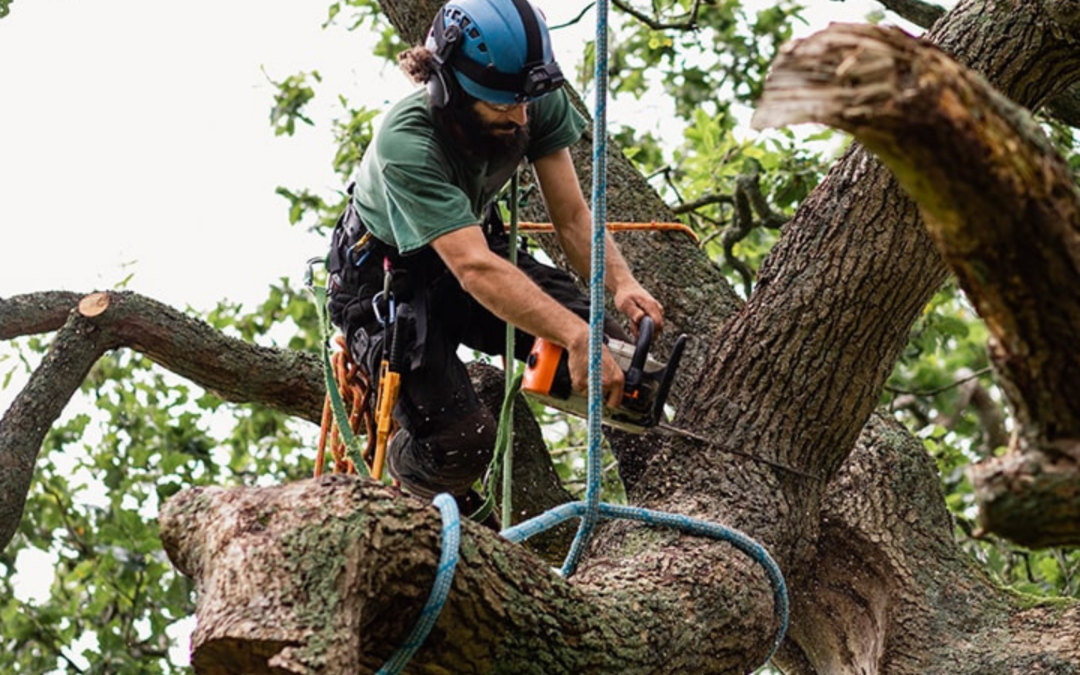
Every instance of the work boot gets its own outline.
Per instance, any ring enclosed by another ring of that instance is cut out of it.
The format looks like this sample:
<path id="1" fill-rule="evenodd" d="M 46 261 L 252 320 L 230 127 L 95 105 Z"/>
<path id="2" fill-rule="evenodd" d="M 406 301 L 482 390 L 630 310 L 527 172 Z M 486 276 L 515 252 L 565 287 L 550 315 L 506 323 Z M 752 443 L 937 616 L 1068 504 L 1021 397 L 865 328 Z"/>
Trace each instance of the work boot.
<path id="1" fill-rule="evenodd" d="M 416 462 L 411 434 L 406 429 L 399 429 L 390 439 L 387 449 L 387 468 L 390 474 L 399 484 L 404 491 L 419 498 L 430 501 L 439 491 L 429 487 L 421 477 L 425 473 L 416 470 L 415 466 Z"/>
<path id="2" fill-rule="evenodd" d="M 414 442 L 410 433 L 404 429 L 399 429 L 390 440 L 387 450 L 387 467 L 389 472 L 398 482 L 404 491 L 423 500 L 430 501 L 439 493 L 448 493 L 453 494 L 462 517 L 469 518 L 482 506 L 485 500 L 476 490 L 467 485 L 459 495 L 462 488 L 458 485 L 452 484 L 440 471 L 432 457 L 419 444 Z M 499 520 L 494 510 L 479 522 L 497 533 L 501 530 Z"/>
<path id="3" fill-rule="evenodd" d="M 455 432 L 426 437 L 419 440 L 407 429 L 398 429 L 388 447 L 387 465 L 391 474 L 405 490 L 419 497 L 429 499 L 440 493 L 463 494 L 468 491 L 487 469 L 491 460 L 492 448 L 476 445 L 477 436 L 465 436 Z"/>

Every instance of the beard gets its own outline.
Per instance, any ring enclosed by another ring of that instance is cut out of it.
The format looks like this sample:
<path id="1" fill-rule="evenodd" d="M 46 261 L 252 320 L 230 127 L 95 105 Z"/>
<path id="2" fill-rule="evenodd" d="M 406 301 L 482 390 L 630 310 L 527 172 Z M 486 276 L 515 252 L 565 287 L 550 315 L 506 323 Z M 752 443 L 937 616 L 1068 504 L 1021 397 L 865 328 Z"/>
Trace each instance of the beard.
<path id="1" fill-rule="evenodd" d="M 450 133 L 464 153 L 474 160 L 498 164 L 509 162 L 518 163 L 524 155 L 529 142 L 528 129 L 512 122 L 490 123 L 484 121 L 474 106 L 476 99 L 467 96 L 463 96 L 451 105 L 437 110 L 436 118 Z"/>

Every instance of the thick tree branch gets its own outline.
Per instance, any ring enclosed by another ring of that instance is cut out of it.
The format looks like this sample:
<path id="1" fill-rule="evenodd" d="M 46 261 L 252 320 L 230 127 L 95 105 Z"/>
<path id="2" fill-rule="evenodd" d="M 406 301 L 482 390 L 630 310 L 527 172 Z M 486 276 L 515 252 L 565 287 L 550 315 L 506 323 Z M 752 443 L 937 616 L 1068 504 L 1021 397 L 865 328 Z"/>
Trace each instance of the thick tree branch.
<path id="1" fill-rule="evenodd" d="M 77 313 L 73 313 L 57 337 L 57 341 L 0 421 L 0 551 L 5 548 L 18 529 L 38 454 L 47 433 L 99 357 L 116 345 L 110 336 L 97 330 Z M 55 312 L 43 311 L 49 320 L 36 321 L 28 320 L 22 324 L 36 332 L 43 325 L 55 320 Z M 22 305 L 32 307 L 39 304 L 31 302 Z M 8 301 L 2 301 L 0 306 L 8 305 Z M 0 315 L 10 315 L 5 311 L 0 311 Z"/>
<path id="2" fill-rule="evenodd" d="M 0 428 L 0 550 L 4 549 L 18 527 L 38 452 L 45 436 L 97 360 L 108 351 L 126 346 L 141 352 L 159 364 L 231 401 L 256 402 L 317 422 L 320 416 L 323 396 L 321 369 L 314 355 L 259 347 L 225 336 L 206 325 L 162 304 L 131 293 L 98 293 L 83 297 L 67 292 L 31 294 L 0 300 L 0 316 L 4 339 L 60 329 L 50 351 L 4 415 Z"/>
<path id="3" fill-rule="evenodd" d="M 161 515 L 162 538 L 168 554 L 180 570 L 198 580 L 199 623 L 193 638 L 193 665 L 199 673 L 349 673 L 374 671 L 406 639 L 431 586 L 440 545 L 438 513 L 434 508 L 366 480 L 336 475 L 269 489 L 192 489 L 168 501 Z M 589 575 L 569 583 L 522 547 L 511 545 L 484 528 L 466 522 L 452 592 L 432 633 L 408 666 L 413 673 L 671 673 L 750 672 L 776 630 L 767 581 L 752 561 L 726 547 L 635 527 L 624 528 L 623 538 L 638 554 L 593 567 Z M 747 636 L 763 636 L 756 649 L 744 650 Z M 719 597 L 713 594 L 730 585 L 734 587 Z"/>
<path id="4" fill-rule="evenodd" d="M 930 234 L 991 332 L 991 354 L 1020 426 L 1018 452 L 1031 451 L 1022 461 L 1011 457 L 976 469 L 984 526 L 1029 546 L 1080 544 L 1080 400 L 1075 391 L 1080 378 L 1080 359 L 1074 346 L 1080 341 L 1080 196 L 1070 170 L 1024 111 L 927 43 L 917 42 L 900 31 L 853 25 L 837 25 L 785 50 L 775 65 L 769 87 L 755 118 L 759 126 L 814 121 L 849 131 L 891 168 L 902 185 L 918 201 Z"/>
<path id="5" fill-rule="evenodd" d="M 100 356 L 113 349 L 129 348 L 144 354 L 163 367 L 233 403 L 255 403 L 319 424 L 325 396 L 325 380 L 319 356 L 287 350 L 261 347 L 224 335 L 203 322 L 149 298 L 131 293 L 97 293 L 86 296 L 69 292 L 45 292 L 0 299 L 0 340 L 59 330 L 47 355 L 0 422 L 0 551 L 7 546 L 19 523 L 37 456 L 46 434 Z M 524 402 L 518 401 L 515 417 L 516 452 L 514 501 L 522 521 L 570 498 L 555 475 L 537 424 Z M 481 396 L 493 410 L 499 411 L 503 394 L 502 371 L 476 364 L 470 370 Z M 534 549 L 554 560 L 562 559 L 574 529 L 561 528 L 530 542 Z"/>

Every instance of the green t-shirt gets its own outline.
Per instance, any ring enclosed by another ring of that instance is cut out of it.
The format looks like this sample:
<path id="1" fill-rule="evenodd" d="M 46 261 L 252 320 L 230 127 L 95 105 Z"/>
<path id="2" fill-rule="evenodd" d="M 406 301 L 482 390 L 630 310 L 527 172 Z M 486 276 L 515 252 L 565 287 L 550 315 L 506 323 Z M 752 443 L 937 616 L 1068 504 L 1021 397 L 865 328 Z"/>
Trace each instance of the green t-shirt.
<path id="1" fill-rule="evenodd" d="M 376 238 L 395 247 L 403 254 L 416 251 L 443 234 L 481 222 L 483 212 L 511 177 L 517 163 L 513 158 L 503 162 L 474 161 L 462 152 L 446 134 L 435 125 L 425 90 L 421 89 L 398 102 L 388 111 L 372 144 L 366 151 L 356 177 L 353 199 L 363 222 Z M 585 125 L 584 119 L 571 105 L 565 91 L 559 90 L 528 104 L 529 141 L 525 156 L 530 162 L 571 145 L 579 139 Z"/>

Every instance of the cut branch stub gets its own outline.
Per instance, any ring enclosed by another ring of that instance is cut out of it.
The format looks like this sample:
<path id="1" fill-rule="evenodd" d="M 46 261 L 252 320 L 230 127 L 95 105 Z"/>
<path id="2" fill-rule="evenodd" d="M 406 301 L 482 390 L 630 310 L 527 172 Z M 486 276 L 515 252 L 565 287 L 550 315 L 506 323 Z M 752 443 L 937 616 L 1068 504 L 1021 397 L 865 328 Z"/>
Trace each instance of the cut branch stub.
<path id="1" fill-rule="evenodd" d="M 93 293 L 83 297 L 78 304 L 78 310 L 82 316 L 89 318 L 98 316 L 105 312 L 110 305 L 108 293 Z"/>

